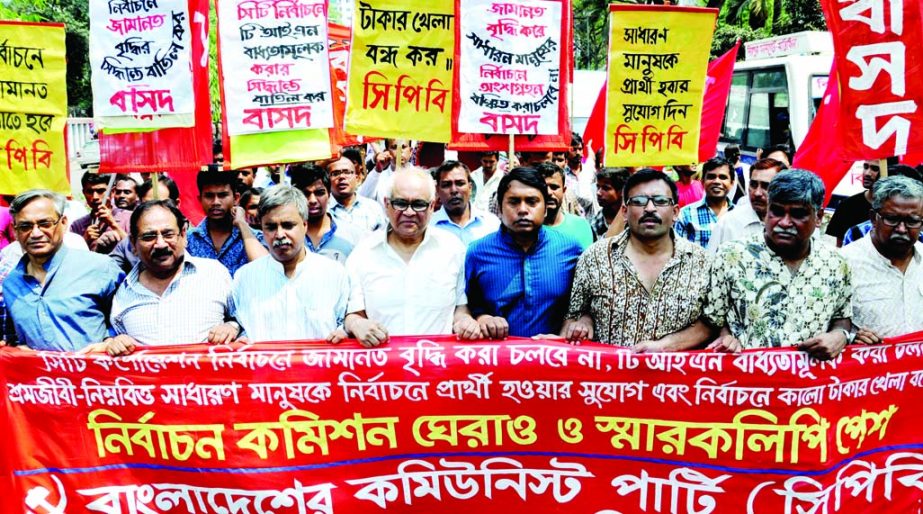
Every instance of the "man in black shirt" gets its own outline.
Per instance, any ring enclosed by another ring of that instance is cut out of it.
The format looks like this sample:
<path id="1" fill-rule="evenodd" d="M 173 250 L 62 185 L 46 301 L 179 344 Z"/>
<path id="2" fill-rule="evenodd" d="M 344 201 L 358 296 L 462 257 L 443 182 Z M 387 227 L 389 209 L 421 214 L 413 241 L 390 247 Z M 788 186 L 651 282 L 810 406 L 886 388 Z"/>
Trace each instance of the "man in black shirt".
<path id="1" fill-rule="evenodd" d="M 851 227 L 869 220 L 871 207 L 871 189 L 880 176 L 880 161 L 864 161 L 863 166 L 863 174 L 862 178 L 864 191 L 845 199 L 838 205 L 826 230 L 827 234 L 837 238 L 837 246 L 841 246 L 846 231 Z"/>

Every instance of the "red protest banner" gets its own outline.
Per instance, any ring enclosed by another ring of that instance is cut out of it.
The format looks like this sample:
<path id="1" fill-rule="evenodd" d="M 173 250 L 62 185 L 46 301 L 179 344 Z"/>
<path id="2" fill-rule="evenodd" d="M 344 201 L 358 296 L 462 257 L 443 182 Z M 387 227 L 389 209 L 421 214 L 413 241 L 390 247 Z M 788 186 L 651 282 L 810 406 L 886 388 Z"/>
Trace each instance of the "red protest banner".
<path id="1" fill-rule="evenodd" d="M 822 0 L 822 4 L 829 29 L 833 36 L 836 64 L 841 80 L 839 127 L 837 144 L 843 146 L 845 157 L 854 160 L 884 158 L 908 153 L 923 146 L 923 109 L 919 102 L 923 95 L 923 81 L 919 80 L 923 67 L 923 26 L 919 0 L 888 0 L 875 0 L 856 2 L 837 2 Z"/>
<path id="2" fill-rule="evenodd" d="M 7 436 L 3 440 L 0 507 L 3 513 L 246 513 L 421 512 L 562 512 L 585 513 L 691 512 L 700 513 L 910 512 L 923 502 L 923 440 L 919 432 L 918 402 L 923 380 L 923 333 L 910 342 L 872 347 L 853 346 L 832 362 L 815 362 L 802 352 L 781 349 L 730 355 L 700 352 L 636 355 L 624 349 L 592 344 L 580 346 L 516 339 L 501 342 L 458 343 L 452 338 L 399 338 L 380 348 L 280 343 L 240 347 L 180 347 L 153 349 L 122 358 L 0 349 L 0 423 Z"/>

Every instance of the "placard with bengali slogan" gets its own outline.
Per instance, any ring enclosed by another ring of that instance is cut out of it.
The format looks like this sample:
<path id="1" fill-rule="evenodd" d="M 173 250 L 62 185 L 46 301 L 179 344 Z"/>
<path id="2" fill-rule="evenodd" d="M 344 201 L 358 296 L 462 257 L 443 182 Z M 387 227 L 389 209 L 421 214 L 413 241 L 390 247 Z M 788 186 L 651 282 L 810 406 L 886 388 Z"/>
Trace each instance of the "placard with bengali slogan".
<path id="1" fill-rule="evenodd" d="M 218 4 L 219 32 L 222 56 L 220 71 L 223 85 L 222 106 L 228 125 L 228 133 L 232 136 L 247 134 L 333 127 L 333 111 L 328 50 L 327 23 L 324 0 L 220 0 Z"/>
<path id="2" fill-rule="evenodd" d="M 923 436 L 920 431 L 919 400 L 923 391 L 923 333 L 879 346 L 852 346 L 831 362 L 820 362 L 792 349 L 748 351 L 737 355 L 702 352 L 639 354 L 613 346 L 527 340 L 459 342 L 453 337 L 395 337 L 386 345 L 367 350 L 350 341 L 335 347 L 322 342 L 150 348 L 122 358 L 0 349 L 0 430 L 13 436 L 0 439 L 0 512 L 7 514 L 167 514 L 313 514 L 399 512 L 405 514 L 442 512 L 619 514 L 662 513 L 796 514 L 842 512 L 918 512 L 923 502 Z"/>
<path id="3" fill-rule="evenodd" d="M 28 189 L 41 187 L 64 193 L 70 192 L 65 134 L 67 111 L 65 47 L 65 29 L 63 24 L 0 21 L 0 194 L 17 194 Z"/>
<path id="4" fill-rule="evenodd" d="M 348 95 L 345 125 L 347 132 L 358 135 L 412 139 L 434 142 L 449 142 L 451 134 L 455 23 L 454 0 L 428 0 L 424 2 L 405 0 L 356 0 L 353 23 Z"/>
<path id="5" fill-rule="evenodd" d="M 714 9 L 658 6 L 610 5 L 609 62 L 606 120 L 605 166 L 661 166 L 697 162 L 702 104 L 711 42 L 718 11 Z"/>
<path id="6" fill-rule="evenodd" d="M 191 60 L 192 36 L 188 0 L 89 0 L 90 31 L 90 59 L 94 114 L 100 128 L 123 129 L 145 129 L 175 127 L 191 127 L 194 123 L 195 103 Z"/>

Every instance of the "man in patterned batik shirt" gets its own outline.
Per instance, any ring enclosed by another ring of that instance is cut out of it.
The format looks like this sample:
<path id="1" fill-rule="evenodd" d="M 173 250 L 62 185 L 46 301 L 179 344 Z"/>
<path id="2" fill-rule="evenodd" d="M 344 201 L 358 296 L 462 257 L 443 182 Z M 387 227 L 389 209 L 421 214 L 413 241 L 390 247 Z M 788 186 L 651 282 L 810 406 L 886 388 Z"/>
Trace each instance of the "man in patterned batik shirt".
<path id="1" fill-rule="evenodd" d="M 779 174 L 770 182 L 764 233 L 727 243 L 721 247 L 715 260 L 703 319 L 710 325 L 721 330 L 721 336 L 709 346 L 718 347 L 740 344 L 745 348 L 764 348 L 796 346 L 819 360 L 834 359 L 853 338 L 851 318 L 851 280 L 846 261 L 832 248 L 811 239 L 823 216 L 824 185 L 816 175 L 806 171 L 793 169 Z"/>

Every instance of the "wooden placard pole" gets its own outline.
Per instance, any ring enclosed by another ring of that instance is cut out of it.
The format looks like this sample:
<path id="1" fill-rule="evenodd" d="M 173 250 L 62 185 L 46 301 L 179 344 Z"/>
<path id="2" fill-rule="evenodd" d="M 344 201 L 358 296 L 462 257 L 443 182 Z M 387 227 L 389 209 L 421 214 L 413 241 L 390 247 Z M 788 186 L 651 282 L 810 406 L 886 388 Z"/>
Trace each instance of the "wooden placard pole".
<path id="1" fill-rule="evenodd" d="M 515 146 L 515 134 L 509 134 L 508 162 L 508 167 L 509 167 L 508 171 L 515 167 L 516 167 Z"/>
<path id="2" fill-rule="evenodd" d="M 151 175 L 151 179 L 152 187 L 151 191 L 153 200 L 160 200 L 159 189 L 159 172 L 154 171 Z"/>
<path id="3" fill-rule="evenodd" d="M 879 159 L 879 163 L 880 169 L 879 179 L 884 178 L 886 178 L 888 175 L 887 159 Z"/>

